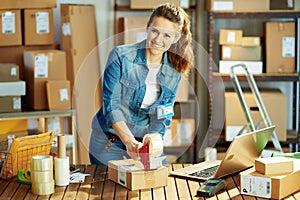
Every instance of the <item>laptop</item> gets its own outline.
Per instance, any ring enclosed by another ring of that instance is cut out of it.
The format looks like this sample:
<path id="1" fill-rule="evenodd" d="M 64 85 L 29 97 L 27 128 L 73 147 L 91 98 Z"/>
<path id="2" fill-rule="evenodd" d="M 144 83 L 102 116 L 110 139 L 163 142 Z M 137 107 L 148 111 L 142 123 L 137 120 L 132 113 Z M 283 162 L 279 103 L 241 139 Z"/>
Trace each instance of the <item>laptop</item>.
<path id="1" fill-rule="evenodd" d="M 202 162 L 183 168 L 172 171 L 169 174 L 173 176 L 190 179 L 196 179 L 204 181 L 211 178 L 223 178 L 227 176 L 244 170 L 254 166 L 255 159 L 259 158 L 275 128 L 275 126 L 271 126 L 266 128 L 243 134 L 235 137 L 231 143 L 225 155 L 222 160 L 218 160 L 206 161 Z"/>

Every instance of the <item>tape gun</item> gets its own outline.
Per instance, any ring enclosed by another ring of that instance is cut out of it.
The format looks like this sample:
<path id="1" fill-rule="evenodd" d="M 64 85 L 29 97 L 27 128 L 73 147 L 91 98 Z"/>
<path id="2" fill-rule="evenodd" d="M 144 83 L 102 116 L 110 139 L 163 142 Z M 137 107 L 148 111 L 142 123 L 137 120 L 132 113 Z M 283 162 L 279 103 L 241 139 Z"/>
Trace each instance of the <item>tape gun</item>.
<path id="1" fill-rule="evenodd" d="M 146 134 L 143 138 L 143 145 L 139 150 L 139 155 L 141 160 L 140 160 L 143 165 L 145 170 L 150 170 L 160 168 L 162 165 L 162 160 L 166 158 L 163 156 L 161 156 L 163 151 L 163 143 L 162 136 L 158 133 L 152 133 L 150 134 Z"/>

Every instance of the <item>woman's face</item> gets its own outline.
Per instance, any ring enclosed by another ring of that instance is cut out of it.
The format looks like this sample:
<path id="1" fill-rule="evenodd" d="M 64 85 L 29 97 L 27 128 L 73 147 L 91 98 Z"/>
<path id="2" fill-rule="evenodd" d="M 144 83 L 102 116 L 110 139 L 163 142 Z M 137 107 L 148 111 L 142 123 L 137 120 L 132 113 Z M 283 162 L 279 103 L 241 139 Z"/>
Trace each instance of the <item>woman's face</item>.
<path id="1" fill-rule="evenodd" d="M 178 35 L 178 26 L 177 24 L 172 22 L 165 18 L 161 17 L 154 17 L 152 22 L 148 28 L 147 29 L 148 36 L 147 37 L 147 47 L 151 53 L 157 55 L 162 54 L 169 49 L 172 44 L 175 43 Z"/>

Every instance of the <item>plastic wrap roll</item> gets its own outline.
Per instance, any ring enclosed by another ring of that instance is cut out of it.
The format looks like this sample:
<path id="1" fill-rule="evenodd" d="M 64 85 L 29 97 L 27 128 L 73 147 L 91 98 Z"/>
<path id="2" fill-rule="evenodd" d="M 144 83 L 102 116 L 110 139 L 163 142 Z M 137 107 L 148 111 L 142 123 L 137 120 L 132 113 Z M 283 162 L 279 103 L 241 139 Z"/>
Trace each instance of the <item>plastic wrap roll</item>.
<path id="1" fill-rule="evenodd" d="M 42 183 L 37 182 L 33 182 L 32 185 L 31 190 L 33 194 L 40 195 L 46 195 L 53 194 L 54 192 L 54 180 L 53 180 L 49 182 L 40 182 Z"/>
<path id="2" fill-rule="evenodd" d="M 34 171 L 53 171 L 53 160 L 52 156 L 44 155 L 40 155 L 42 156 L 32 156 L 30 162 L 31 170 Z"/>
<path id="3" fill-rule="evenodd" d="M 148 142 L 150 147 L 149 152 L 150 150 L 150 157 L 157 157 L 161 156 L 161 155 L 163 151 L 163 143 L 162 136 L 158 133 L 153 133 L 151 134 L 146 134 L 143 138 L 143 143 L 144 143 Z"/>
<path id="4" fill-rule="evenodd" d="M 50 171 L 31 171 L 30 177 L 32 182 L 34 183 L 38 183 L 49 182 L 53 181 L 53 172 L 52 170 Z"/>
<path id="5" fill-rule="evenodd" d="M 61 158 L 59 158 L 55 157 L 55 185 L 58 186 L 65 186 L 69 185 L 70 174 L 69 169 L 70 164 L 69 163 L 69 157 Z"/>

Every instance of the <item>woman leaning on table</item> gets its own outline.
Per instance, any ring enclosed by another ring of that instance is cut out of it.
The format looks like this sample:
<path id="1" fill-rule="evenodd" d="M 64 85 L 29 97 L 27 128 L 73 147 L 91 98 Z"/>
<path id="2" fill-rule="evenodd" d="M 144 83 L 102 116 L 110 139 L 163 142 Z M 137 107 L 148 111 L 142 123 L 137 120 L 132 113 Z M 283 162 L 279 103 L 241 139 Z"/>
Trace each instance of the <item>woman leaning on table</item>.
<path id="1" fill-rule="evenodd" d="M 90 140 L 89 149 L 90 160 L 91 164 L 107 164 L 109 160 L 122 160 L 124 157 L 138 159 L 138 150 L 142 145 L 142 139 L 145 134 L 158 133 L 163 137 L 167 129 L 171 122 L 173 111 L 169 113 L 163 111 L 173 110 L 173 108 L 179 83 L 183 75 L 188 73 L 193 64 L 194 58 L 191 42 L 192 42 L 192 36 L 190 30 L 190 21 L 188 16 L 182 8 L 167 3 L 159 6 L 154 10 L 147 24 L 147 37 L 144 41 L 133 44 L 117 46 L 112 49 L 107 61 L 103 79 L 103 105 L 94 117 L 92 123 L 92 132 Z"/>

